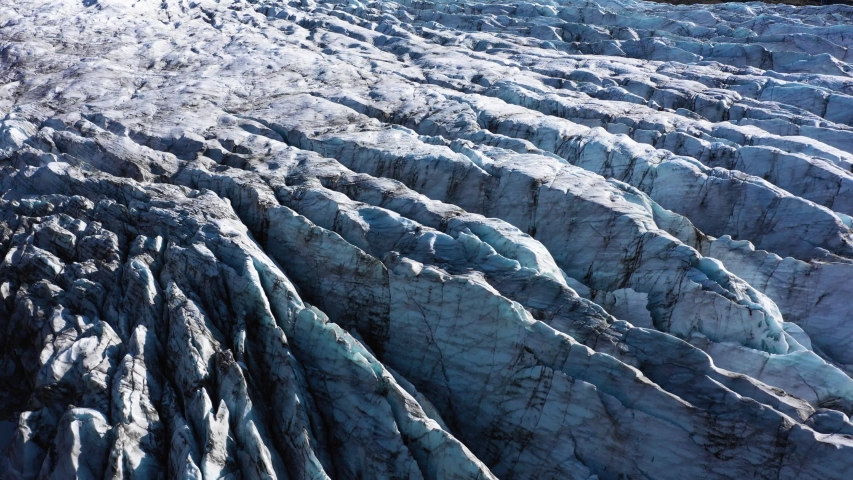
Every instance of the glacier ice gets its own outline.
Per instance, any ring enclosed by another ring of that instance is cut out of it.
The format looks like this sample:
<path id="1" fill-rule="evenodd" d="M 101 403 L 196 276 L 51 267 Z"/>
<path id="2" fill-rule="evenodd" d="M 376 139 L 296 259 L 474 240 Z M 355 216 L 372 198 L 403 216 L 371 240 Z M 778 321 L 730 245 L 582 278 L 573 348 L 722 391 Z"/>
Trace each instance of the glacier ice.
<path id="1" fill-rule="evenodd" d="M 853 6 L 803 7 L 754 3 L 678 6 L 627 0 L 509 2 L 310 0 L 94 0 L 58 2 L 19 0 L 0 7 L 0 478 L 180 478 L 229 479 L 844 478 L 853 468 L 853 323 L 848 321 L 853 269 Z"/>

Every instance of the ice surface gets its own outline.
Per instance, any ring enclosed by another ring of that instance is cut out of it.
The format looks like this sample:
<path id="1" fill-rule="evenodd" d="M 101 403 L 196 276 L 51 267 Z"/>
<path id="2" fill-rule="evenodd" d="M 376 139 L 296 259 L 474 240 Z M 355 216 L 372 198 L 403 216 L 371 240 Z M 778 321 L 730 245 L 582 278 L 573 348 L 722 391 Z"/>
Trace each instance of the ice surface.
<path id="1" fill-rule="evenodd" d="M 848 320 L 853 278 L 853 6 L 795 7 L 760 3 L 676 6 L 627 0 L 521 3 L 200 0 L 74 1 L 19 0 L 0 7 L 0 477 L 14 479 L 70 478 L 345 479 L 845 478 L 853 468 L 853 324 Z"/>

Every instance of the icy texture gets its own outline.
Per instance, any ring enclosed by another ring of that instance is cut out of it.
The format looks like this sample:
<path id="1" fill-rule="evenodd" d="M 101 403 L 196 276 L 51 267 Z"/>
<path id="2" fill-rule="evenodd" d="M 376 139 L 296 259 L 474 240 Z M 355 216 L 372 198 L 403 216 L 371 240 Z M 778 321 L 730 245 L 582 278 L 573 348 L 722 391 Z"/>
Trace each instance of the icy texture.
<path id="1" fill-rule="evenodd" d="M 853 289 L 853 72 L 853 6 L 795 8 L 754 3 L 683 7 L 621 0 L 521 3 L 181 0 L 19 0 L 0 7 L 0 401 L 0 477 L 6 479 L 357 479 L 847 478 L 853 467 L 853 322 L 848 321 Z"/>

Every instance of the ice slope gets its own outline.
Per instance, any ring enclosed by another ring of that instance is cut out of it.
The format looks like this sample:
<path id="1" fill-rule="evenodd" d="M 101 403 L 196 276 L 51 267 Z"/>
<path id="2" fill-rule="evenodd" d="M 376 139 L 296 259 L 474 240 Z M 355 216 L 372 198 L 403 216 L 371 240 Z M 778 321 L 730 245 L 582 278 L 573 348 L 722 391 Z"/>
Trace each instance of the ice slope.
<path id="1" fill-rule="evenodd" d="M 116 478 L 235 479 L 846 478 L 853 461 L 853 322 L 848 321 L 853 289 L 853 69 L 853 6 L 795 7 L 754 3 L 677 6 L 622 0 L 523 3 L 183 0 L 0 1 L 0 477 L 12 479 Z"/>

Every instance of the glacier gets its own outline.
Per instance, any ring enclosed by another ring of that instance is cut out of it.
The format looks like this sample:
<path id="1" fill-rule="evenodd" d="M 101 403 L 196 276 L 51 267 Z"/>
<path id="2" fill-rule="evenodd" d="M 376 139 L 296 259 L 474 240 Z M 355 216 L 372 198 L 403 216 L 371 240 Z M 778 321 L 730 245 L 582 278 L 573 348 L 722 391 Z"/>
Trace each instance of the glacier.
<path id="1" fill-rule="evenodd" d="M 853 9 L 844 5 L 798 7 L 754 2 L 683 6 L 627 0 L 509 2 L 310 0 L 0 0 L 0 479 L 669 479 L 702 478 L 845 479 L 853 468 L 853 220 Z"/>

